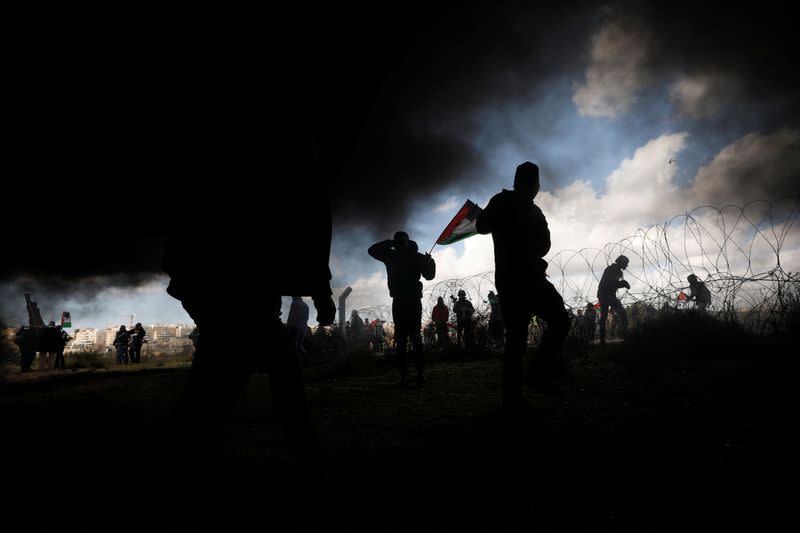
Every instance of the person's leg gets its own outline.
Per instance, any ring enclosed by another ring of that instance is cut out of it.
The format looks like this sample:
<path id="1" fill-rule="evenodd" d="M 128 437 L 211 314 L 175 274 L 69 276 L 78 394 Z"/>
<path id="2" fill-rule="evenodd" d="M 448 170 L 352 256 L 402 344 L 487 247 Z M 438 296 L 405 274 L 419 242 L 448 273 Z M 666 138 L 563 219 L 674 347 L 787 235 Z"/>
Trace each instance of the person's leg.
<path id="1" fill-rule="evenodd" d="M 32 364 L 35 357 L 35 352 L 31 352 L 30 350 L 22 350 L 20 362 L 21 362 L 21 372 L 30 372 Z"/>
<path id="2" fill-rule="evenodd" d="M 296 350 L 297 342 L 303 338 L 299 335 L 290 335 L 283 323 L 277 316 L 270 318 L 266 331 L 267 346 L 269 361 L 271 389 L 274 409 L 279 415 L 287 436 L 303 456 L 316 453 L 317 442 L 309 416 L 301 366 Z"/>
<path id="3" fill-rule="evenodd" d="M 599 340 L 601 344 L 605 344 L 606 340 L 606 328 L 607 324 L 608 312 L 610 304 L 605 298 L 600 298 L 599 302 L 600 304 L 599 334 Z"/>
<path id="4" fill-rule="evenodd" d="M 617 324 L 618 333 L 620 337 L 624 338 L 627 334 L 628 324 L 628 320 L 626 311 L 622 305 L 619 299 L 615 298 L 613 302 L 611 302 L 611 307 L 614 311 L 615 321 Z"/>
<path id="5" fill-rule="evenodd" d="M 420 300 L 416 299 L 409 303 L 410 327 L 410 337 L 414 351 L 415 363 L 417 374 L 417 382 L 419 386 L 424 383 L 424 354 L 421 335 L 420 331 L 421 325 L 422 308 Z"/>
<path id="6" fill-rule="evenodd" d="M 408 369 L 407 346 L 407 337 L 409 332 L 408 319 L 404 302 L 395 298 L 392 305 L 392 312 L 395 324 L 395 339 L 398 361 L 398 367 L 400 374 L 400 385 L 405 384 L 407 380 Z"/>
<path id="7" fill-rule="evenodd" d="M 506 339 L 503 362 L 502 404 L 506 408 L 515 408 L 522 404 L 523 357 L 527 347 L 528 327 L 530 319 L 530 313 L 526 310 L 523 302 L 513 300 L 509 297 L 501 297 L 502 311 L 506 321 Z"/>
<path id="8" fill-rule="evenodd" d="M 552 284 L 543 278 L 537 286 L 536 292 L 532 298 L 534 314 L 546 322 L 547 326 L 544 332 L 535 367 L 535 371 L 538 375 L 533 376 L 533 382 L 542 384 L 547 388 L 559 381 L 564 374 L 563 345 L 570 328 L 570 319 L 561 296 Z"/>

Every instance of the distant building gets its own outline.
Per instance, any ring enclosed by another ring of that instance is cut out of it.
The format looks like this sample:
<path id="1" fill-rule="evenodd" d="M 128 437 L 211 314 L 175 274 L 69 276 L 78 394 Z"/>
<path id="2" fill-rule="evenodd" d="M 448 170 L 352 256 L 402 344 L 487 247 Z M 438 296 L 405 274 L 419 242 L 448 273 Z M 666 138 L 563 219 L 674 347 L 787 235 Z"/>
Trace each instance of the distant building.
<path id="1" fill-rule="evenodd" d="M 166 338 L 172 338 L 180 336 L 177 333 L 179 326 L 172 325 L 152 324 L 145 328 L 149 338 L 155 341 L 162 340 Z"/>
<path id="2" fill-rule="evenodd" d="M 65 351 L 68 352 L 73 352 L 94 351 L 97 349 L 98 339 L 98 330 L 91 328 L 81 328 L 69 333 L 72 339 L 66 346 Z"/>
<path id="3" fill-rule="evenodd" d="M 176 337 L 188 337 L 195 328 L 195 324 L 189 325 L 185 324 L 181 324 L 176 327 Z"/>

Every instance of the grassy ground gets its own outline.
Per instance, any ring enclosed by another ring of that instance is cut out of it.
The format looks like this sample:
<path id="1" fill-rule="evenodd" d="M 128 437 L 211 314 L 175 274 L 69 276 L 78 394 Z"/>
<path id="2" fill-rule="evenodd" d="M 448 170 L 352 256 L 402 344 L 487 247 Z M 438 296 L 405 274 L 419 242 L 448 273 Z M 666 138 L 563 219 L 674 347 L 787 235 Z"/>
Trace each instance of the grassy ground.
<path id="1" fill-rule="evenodd" d="M 760 525 L 789 516 L 798 480 L 798 365 L 787 343 L 751 339 L 746 347 L 720 344 L 721 350 L 697 349 L 666 350 L 634 341 L 606 346 L 571 346 L 570 382 L 558 398 L 529 395 L 531 410 L 519 418 L 498 414 L 500 362 L 496 357 L 478 353 L 470 360 L 432 363 L 427 384 L 422 390 L 397 390 L 391 387 L 398 375 L 385 363 L 358 357 L 349 366 L 310 371 L 307 394 L 318 432 L 332 455 L 327 469 L 318 475 L 308 472 L 285 440 L 270 404 L 268 376 L 256 375 L 222 430 L 224 448 L 204 458 L 184 490 L 148 483 L 147 469 L 157 455 L 178 463 L 187 460 L 187 450 L 156 450 L 152 444 L 178 399 L 187 371 L 180 368 L 155 368 L 133 372 L 73 373 L 71 378 L 4 384 L 0 389 L 0 421 L 2 425 L 2 503 L 8 513 L 65 523 L 110 525 L 158 511 L 177 519 L 254 521 L 265 529 L 401 531 L 416 528 L 439 530 L 663 530 L 704 525 L 717 530 L 754 519 Z M 167 526 L 167 522 L 150 522 L 151 527 Z"/>

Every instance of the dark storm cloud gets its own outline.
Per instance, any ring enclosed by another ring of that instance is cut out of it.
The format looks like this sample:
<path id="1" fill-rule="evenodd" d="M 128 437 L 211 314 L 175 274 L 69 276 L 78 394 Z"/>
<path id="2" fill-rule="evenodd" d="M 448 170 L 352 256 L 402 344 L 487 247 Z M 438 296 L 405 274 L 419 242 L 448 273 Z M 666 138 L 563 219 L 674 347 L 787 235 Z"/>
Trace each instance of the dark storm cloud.
<path id="1" fill-rule="evenodd" d="M 456 8 L 404 3 L 385 13 L 366 13 L 360 8 L 309 10 L 294 28 L 280 12 L 260 33 L 255 48 L 238 39 L 209 41 L 209 31 L 184 36 L 185 24 L 153 29 L 145 43 L 120 31 L 78 43 L 82 54 L 48 56 L 48 80 L 59 80 L 58 91 L 49 83 L 29 83 L 19 106 L 28 114 L 15 131 L 24 169 L 5 190 L 4 207 L 13 206 L 17 215 L 3 214 L 7 248 L 0 278 L 28 274 L 58 282 L 115 273 L 114 282 L 132 286 L 142 280 L 125 274 L 159 271 L 164 228 L 177 224 L 191 232 L 191 211 L 185 212 L 200 173 L 218 175 L 221 188 L 230 187 L 229 176 L 242 172 L 234 152 L 209 164 L 208 147 L 196 132 L 217 113 L 256 115 L 258 138 L 238 149 L 257 149 L 269 136 L 273 115 L 293 116 L 313 129 L 333 200 L 336 230 L 359 225 L 378 236 L 405 224 L 413 204 L 456 183 L 480 183 L 489 167 L 486 154 L 471 141 L 488 127 L 482 118 L 488 113 L 513 115 L 522 106 L 546 103 L 549 84 L 581 82 L 590 57 L 591 36 L 607 21 L 616 18 L 648 35 L 648 77 L 667 84 L 676 77 L 720 73 L 738 81 L 736 90 L 754 100 L 776 102 L 771 122 L 796 119 L 789 26 L 780 13 L 673 7 L 655 9 L 633 1 L 596 8 L 580 1 L 556 9 L 472 4 Z M 302 91 L 287 98 L 254 90 L 240 95 L 225 85 L 229 79 L 248 87 L 280 86 L 289 72 Z M 508 128 L 514 117 L 487 134 L 529 148 L 525 131 Z M 569 128 L 553 107 L 534 123 L 540 135 L 558 134 L 547 127 Z M 571 180 L 575 162 L 563 161 L 547 172 L 557 183 Z M 268 184 L 293 177 L 290 168 L 271 169 Z M 61 230 L 64 226 L 80 232 L 80 246 Z M 200 216 L 216 214 L 210 201 Z M 279 22 L 286 25 L 280 35 L 270 30 Z M 251 50 L 268 50 L 267 61 Z M 21 80 L 43 81 L 39 73 Z"/>
<path id="2" fill-rule="evenodd" d="M 153 274 L 140 273 L 136 274 L 124 274 L 82 277 L 77 273 L 71 276 L 61 274 L 41 275 L 34 278 L 28 276 L 17 278 L 12 282 L 0 281 L 0 317 L 6 318 L 10 324 L 28 324 L 28 317 L 26 311 L 25 293 L 30 293 L 32 301 L 36 302 L 45 320 L 57 320 L 65 305 L 72 313 L 73 317 L 100 314 L 104 309 L 95 298 L 110 287 L 138 287 L 156 279 Z M 71 300 L 75 295 L 79 295 L 79 301 Z"/>
<path id="3" fill-rule="evenodd" d="M 429 8 L 424 18 L 414 18 L 397 25 L 387 37 L 364 42 L 379 42 L 378 54 L 355 66 L 349 65 L 350 84 L 359 88 L 374 83 L 375 91 L 364 98 L 363 89 L 357 90 L 359 102 L 348 101 L 341 107 L 349 114 L 348 118 L 330 117 L 327 122 L 334 130 L 323 131 L 320 140 L 324 156 L 326 141 L 336 140 L 337 126 L 343 123 L 354 129 L 343 138 L 351 141 L 347 148 L 336 152 L 345 159 L 339 162 L 331 189 L 336 225 L 363 224 L 380 232 L 405 224 L 413 203 L 455 183 L 473 179 L 485 179 L 487 166 L 484 156 L 468 141 L 486 127 L 475 118 L 488 105 L 502 113 L 508 104 L 525 100 L 544 85 L 550 75 L 565 67 L 557 58 L 565 43 L 569 27 L 574 25 L 565 12 L 545 9 L 520 12 L 506 8 L 472 7 L 459 9 Z M 376 73 L 373 63 L 385 61 L 391 68 L 377 71 L 378 82 L 372 78 Z M 355 123 L 350 110 L 363 108 L 368 107 Z"/>

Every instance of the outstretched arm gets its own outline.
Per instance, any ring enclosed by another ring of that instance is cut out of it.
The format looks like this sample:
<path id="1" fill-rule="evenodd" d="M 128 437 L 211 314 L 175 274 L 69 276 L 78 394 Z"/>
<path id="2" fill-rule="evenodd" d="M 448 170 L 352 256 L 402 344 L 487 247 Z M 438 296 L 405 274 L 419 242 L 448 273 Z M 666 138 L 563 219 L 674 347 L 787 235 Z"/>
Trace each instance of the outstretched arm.
<path id="1" fill-rule="evenodd" d="M 368 254 L 375 259 L 384 262 L 390 257 L 391 251 L 394 241 L 390 239 L 373 244 L 368 250 Z"/>
<path id="2" fill-rule="evenodd" d="M 486 207 L 478 216 L 476 220 L 476 228 L 479 233 L 484 234 L 491 233 L 496 228 L 497 210 L 498 212 L 497 201 L 493 197 Z"/>

